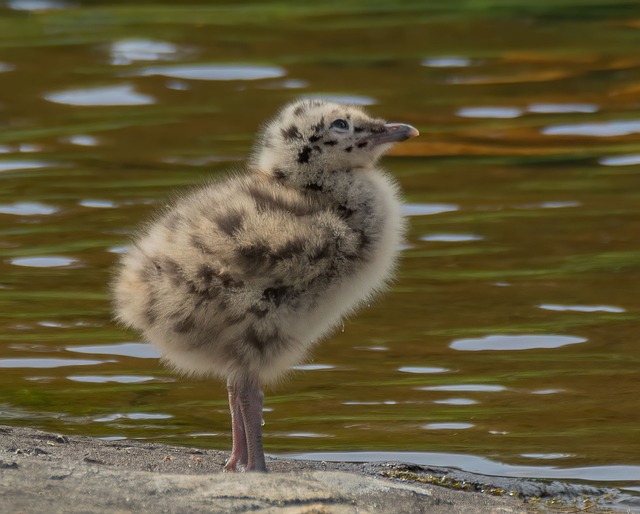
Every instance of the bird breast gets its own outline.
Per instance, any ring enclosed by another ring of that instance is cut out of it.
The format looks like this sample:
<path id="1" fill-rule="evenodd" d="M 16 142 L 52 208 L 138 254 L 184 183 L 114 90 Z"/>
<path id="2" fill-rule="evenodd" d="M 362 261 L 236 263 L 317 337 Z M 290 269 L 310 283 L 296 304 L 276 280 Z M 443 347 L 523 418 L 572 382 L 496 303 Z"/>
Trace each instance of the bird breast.
<path id="1" fill-rule="evenodd" d="M 404 230 L 395 181 L 381 170 L 369 170 L 354 179 L 352 194 L 336 202 L 321 192 L 303 192 L 287 188 L 258 174 L 236 176 L 200 189 L 180 200 L 147 226 L 127 255 L 123 257 L 114 287 L 117 317 L 126 324 L 139 329 L 175 368 L 193 374 L 211 374 L 223 377 L 253 373 L 264 382 L 272 381 L 292 365 L 303 359 L 309 347 L 339 323 L 342 318 L 386 285 L 393 271 Z"/>

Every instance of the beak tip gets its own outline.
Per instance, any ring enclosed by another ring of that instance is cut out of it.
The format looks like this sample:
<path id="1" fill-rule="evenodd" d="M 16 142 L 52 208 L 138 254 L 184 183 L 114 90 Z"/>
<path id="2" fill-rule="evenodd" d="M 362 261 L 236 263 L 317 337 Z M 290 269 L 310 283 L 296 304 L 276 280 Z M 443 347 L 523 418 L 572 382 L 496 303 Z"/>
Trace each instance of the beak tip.
<path id="1" fill-rule="evenodd" d="M 416 128 L 410 125 L 401 123 L 386 123 L 385 127 L 387 131 L 387 137 L 385 142 L 401 142 L 418 136 L 419 132 Z"/>

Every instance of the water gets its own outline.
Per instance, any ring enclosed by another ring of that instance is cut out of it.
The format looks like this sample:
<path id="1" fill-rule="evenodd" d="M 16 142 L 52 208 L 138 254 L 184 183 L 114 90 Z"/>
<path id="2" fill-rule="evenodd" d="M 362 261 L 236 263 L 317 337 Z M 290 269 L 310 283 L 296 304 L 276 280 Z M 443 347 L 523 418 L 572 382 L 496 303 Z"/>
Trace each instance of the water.
<path id="1" fill-rule="evenodd" d="M 356 316 L 266 396 L 265 443 L 268 453 L 319 454 L 321 459 L 390 459 L 458 467 L 485 474 L 576 479 L 638 485 L 640 464 L 640 127 L 637 107 L 640 100 L 640 8 L 633 1 L 526 0 L 511 8 L 503 2 L 291 2 L 287 9 L 276 3 L 149 2 L 14 0 L 0 8 L 0 253 L 0 421 L 110 439 L 141 438 L 228 449 L 230 440 L 226 393 L 222 384 L 176 377 L 159 364 L 154 350 L 112 324 L 107 289 L 111 267 L 127 244 L 127 235 L 177 188 L 186 187 L 240 165 L 250 150 L 255 129 L 283 103 L 299 96 L 324 96 L 365 105 L 375 114 L 418 126 L 422 137 L 397 147 L 384 163 L 401 180 L 412 230 L 393 291 Z"/>

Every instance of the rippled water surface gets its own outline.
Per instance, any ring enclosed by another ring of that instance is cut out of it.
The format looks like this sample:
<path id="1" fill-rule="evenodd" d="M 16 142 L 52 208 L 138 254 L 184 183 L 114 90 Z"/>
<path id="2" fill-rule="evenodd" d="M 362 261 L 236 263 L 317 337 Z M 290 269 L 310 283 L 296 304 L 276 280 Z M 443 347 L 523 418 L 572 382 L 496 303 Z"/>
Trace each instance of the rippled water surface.
<path id="1" fill-rule="evenodd" d="M 352 319 L 277 387 L 267 392 L 264 430 L 267 451 L 359 460 L 396 459 L 460 467 L 482 473 L 610 481 L 631 484 L 640 480 L 640 8 L 636 1 L 572 0 L 505 2 L 392 2 L 388 1 L 256 3 L 11 0 L 0 11 L 0 422 L 108 438 L 146 438 L 227 449 L 231 439 L 223 384 L 179 378 L 161 367 L 154 350 L 112 324 L 106 287 L 112 265 L 127 244 L 127 235 L 177 188 L 187 187 L 240 165 L 249 152 L 256 127 L 284 102 L 302 95 L 322 95 L 367 106 L 374 114 L 417 125 L 422 136 L 397 147 L 384 164 L 402 182 L 411 229 L 398 279 L 391 292 Z"/>

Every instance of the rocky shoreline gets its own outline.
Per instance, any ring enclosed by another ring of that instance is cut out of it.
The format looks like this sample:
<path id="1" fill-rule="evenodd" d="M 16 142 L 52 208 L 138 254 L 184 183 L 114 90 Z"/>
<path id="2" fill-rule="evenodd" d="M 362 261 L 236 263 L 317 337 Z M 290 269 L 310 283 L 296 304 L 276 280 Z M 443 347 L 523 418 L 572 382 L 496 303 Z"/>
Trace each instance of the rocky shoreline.
<path id="1" fill-rule="evenodd" d="M 216 450 L 179 447 L 142 441 L 106 441 L 86 437 L 55 434 L 24 427 L 2 426 L 0 430 L 0 483 L 1 511 L 14 513 L 81 513 L 176 512 L 239 513 L 246 512 L 327 514 L 360 513 L 511 513 L 538 512 L 547 510 L 601 512 L 630 510 L 620 491 L 566 483 L 486 477 L 447 469 L 429 468 L 399 463 L 337 463 L 268 458 L 269 473 L 221 473 L 222 467 L 229 454 Z"/>

